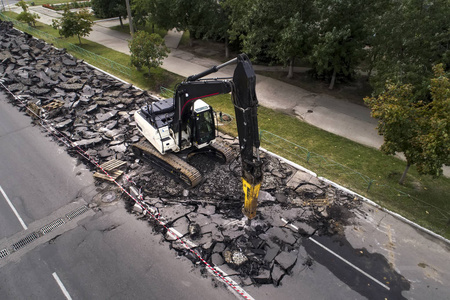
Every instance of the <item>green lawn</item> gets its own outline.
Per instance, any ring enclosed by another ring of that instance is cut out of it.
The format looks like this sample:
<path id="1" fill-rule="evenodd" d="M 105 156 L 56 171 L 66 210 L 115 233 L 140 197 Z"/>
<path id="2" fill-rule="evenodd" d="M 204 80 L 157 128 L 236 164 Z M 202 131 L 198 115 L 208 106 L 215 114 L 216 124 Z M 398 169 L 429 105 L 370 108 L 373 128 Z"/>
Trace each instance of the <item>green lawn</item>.
<path id="1" fill-rule="evenodd" d="M 273 145 L 267 143 L 263 133 L 262 146 L 298 163 L 331 180 L 341 184 L 402 215 L 450 239 L 450 179 L 442 177 L 435 180 L 429 176 L 420 176 L 413 166 L 410 170 L 405 185 L 401 186 L 397 182 L 405 166 L 405 162 L 393 157 L 387 156 L 375 149 L 367 147 L 322 130 L 303 122 L 294 117 L 262 107 L 259 107 L 259 123 L 260 129 L 273 133 L 299 146 L 296 146 L 278 139 Z M 161 69 L 156 69 L 149 74 L 134 71 L 130 79 L 112 70 L 108 71 L 138 86 L 158 93 L 160 85 L 171 88 L 183 78 Z M 83 48 L 122 64 L 129 65 L 129 57 L 123 54 L 100 45 L 83 39 Z M 234 108 L 228 94 L 205 99 L 213 106 L 216 111 L 221 111 L 234 116 Z M 307 155 L 301 152 L 301 147 L 307 148 L 310 152 L 322 155 L 327 161 L 323 163 L 322 158 L 312 155 L 308 163 L 306 159 Z M 235 122 L 221 127 L 222 131 L 235 135 L 237 132 Z M 57 36 L 57 31 L 50 27 L 38 23 L 38 29 Z M 332 165 L 329 160 L 333 160 L 357 172 L 352 174 L 347 171 L 343 171 L 339 166 Z M 65 40 L 75 44 L 79 42 L 76 37 Z M 367 177 L 374 181 L 368 191 Z M 362 180 L 359 174 L 367 176 L 366 180 Z M 96 66 L 96 61 L 86 60 Z M 404 196 L 405 192 L 413 197 Z M 7 13 L 11 18 L 15 14 Z"/>

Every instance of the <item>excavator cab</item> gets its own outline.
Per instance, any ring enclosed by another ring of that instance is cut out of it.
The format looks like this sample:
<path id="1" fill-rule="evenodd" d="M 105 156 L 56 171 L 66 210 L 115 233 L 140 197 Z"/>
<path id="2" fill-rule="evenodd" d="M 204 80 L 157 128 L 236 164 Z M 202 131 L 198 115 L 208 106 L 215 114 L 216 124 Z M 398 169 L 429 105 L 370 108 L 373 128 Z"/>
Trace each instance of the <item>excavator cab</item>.
<path id="1" fill-rule="evenodd" d="M 198 100 L 194 103 L 193 112 L 193 142 L 196 147 L 200 149 L 210 144 L 211 141 L 215 139 L 215 126 L 212 108 L 202 100 Z"/>

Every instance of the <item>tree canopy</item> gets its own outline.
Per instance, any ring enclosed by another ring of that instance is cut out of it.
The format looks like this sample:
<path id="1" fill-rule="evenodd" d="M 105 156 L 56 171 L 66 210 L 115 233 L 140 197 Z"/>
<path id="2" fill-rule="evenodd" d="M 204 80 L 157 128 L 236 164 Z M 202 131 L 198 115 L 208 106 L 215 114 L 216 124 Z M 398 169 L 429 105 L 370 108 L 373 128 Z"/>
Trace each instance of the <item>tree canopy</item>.
<path id="1" fill-rule="evenodd" d="M 384 0 L 384 10 L 377 17 L 372 19 L 372 30 L 370 40 L 371 51 L 373 55 L 373 66 L 376 71 L 371 78 L 371 83 L 377 94 L 383 91 L 387 80 L 402 84 L 410 84 L 414 85 L 413 96 L 419 99 L 429 97 L 428 85 L 433 74 L 432 66 L 442 62 L 448 68 L 450 64 L 450 6 L 448 0 L 436 0 L 432 1 L 420 0 Z"/>
<path id="2" fill-rule="evenodd" d="M 305 58 L 310 52 L 314 38 L 314 32 L 318 32 L 315 23 L 316 12 L 312 1 L 302 0 L 303 1 L 289 0 L 271 1 L 259 0 L 249 1 L 227 0 L 225 5 L 231 9 L 233 13 L 230 13 L 231 27 L 230 31 L 232 39 L 239 39 L 242 44 L 242 50 L 254 58 L 287 64 L 293 67 L 294 61 L 297 57 Z M 289 77 L 293 77 L 292 68 L 290 68 Z"/>
<path id="3" fill-rule="evenodd" d="M 17 20 L 23 22 L 28 23 L 29 26 L 33 26 L 34 28 L 36 25 L 36 20 L 40 18 L 40 16 L 39 15 L 35 13 L 30 13 L 32 12 L 28 11 L 28 6 L 26 2 L 22 0 L 18 2 L 15 5 L 22 8 L 24 10 L 18 15 Z"/>
<path id="4" fill-rule="evenodd" d="M 143 67 L 147 67 L 150 71 L 150 68 L 155 68 L 161 65 L 164 58 L 168 56 L 169 50 L 165 45 L 163 39 L 159 35 L 154 33 L 150 34 L 144 31 L 137 31 L 129 42 L 129 47 L 131 54 L 131 63 L 139 70 Z"/>
<path id="5" fill-rule="evenodd" d="M 95 15 L 100 18 L 106 18 L 119 17 L 122 26 L 123 26 L 122 22 L 122 18 L 127 18 L 127 13 L 125 0 L 91 0 L 91 7 Z"/>
<path id="6" fill-rule="evenodd" d="M 369 2 L 361 0 L 185 0 L 133 0 L 133 13 L 136 23 L 142 25 L 149 21 L 162 28 L 189 31 L 191 38 L 204 38 L 224 41 L 228 45 L 228 39 L 253 58 L 266 63 L 280 63 L 290 66 L 287 77 L 292 77 L 295 60 L 300 58 L 302 62 L 309 62 L 314 74 L 330 80 L 330 88 L 334 87 L 337 78 L 353 78 L 358 69 L 367 70 L 376 95 L 384 91 L 387 80 L 401 84 L 412 83 L 414 97 L 423 98 L 430 97 L 427 89 L 432 73 L 432 66 L 439 63 L 450 66 L 450 7 L 447 0 L 381 0 Z"/>
<path id="7" fill-rule="evenodd" d="M 67 8 L 63 12 L 62 18 L 58 19 L 53 19 L 53 27 L 58 30 L 60 35 L 67 38 L 76 35 L 78 38 L 80 46 L 81 44 L 81 37 L 88 36 L 92 30 L 93 22 L 91 19 L 92 14 L 85 9 L 81 9 L 80 11 L 76 12 L 72 12 Z"/>
<path id="8" fill-rule="evenodd" d="M 407 166 L 399 183 L 403 183 L 410 165 L 416 165 L 419 173 L 440 176 L 443 172 L 442 168 L 443 164 L 450 165 L 450 85 L 449 76 L 445 73 L 442 65 L 438 65 L 433 68 L 434 74 L 430 81 L 429 91 L 432 101 L 416 100 L 413 94 L 414 88 L 411 84 L 388 84 L 385 91 L 377 97 L 365 98 L 366 103 L 372 108 L 372 116 L 379 119 L 378 131 L 384 138 L 384 143 L 380 149 L 387 154 L 392 155 L 398 152 L 404 153 L 407 161 Z"/>

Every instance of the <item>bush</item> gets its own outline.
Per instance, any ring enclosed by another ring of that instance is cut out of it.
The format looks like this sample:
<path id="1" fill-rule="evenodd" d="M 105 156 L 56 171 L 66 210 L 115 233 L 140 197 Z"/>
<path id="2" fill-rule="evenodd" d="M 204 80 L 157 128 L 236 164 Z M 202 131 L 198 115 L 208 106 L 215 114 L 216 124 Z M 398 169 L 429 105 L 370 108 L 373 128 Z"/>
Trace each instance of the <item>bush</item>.
<path id="1" fill-rule="evenodd" d="M 162 64 L 162 60 L 167 57 L 170 50 L 165 46 L 164 41 L 158 34 L 150 34 L 146 32 L 142 31 L 137 31 L 129 42 L 129 47 L 131 54 L 131 63 L 140 71 L 142 67 L 146 67 L 149 69 L 158 67 Z"/>
<path id="2" fill-rule="evenodd" d="M 74 1 L 70 3 L 69 3 L 53 5 L 47 4 L 43 4 L 42 6 L 53 10 L 57 10 L 58 11 L 63 10 L 66 8 L 71 9 L 76 8 L 80 8 L 91 7 L 91 3 L 90 1 L 86 1 L 80 2 Z"/>

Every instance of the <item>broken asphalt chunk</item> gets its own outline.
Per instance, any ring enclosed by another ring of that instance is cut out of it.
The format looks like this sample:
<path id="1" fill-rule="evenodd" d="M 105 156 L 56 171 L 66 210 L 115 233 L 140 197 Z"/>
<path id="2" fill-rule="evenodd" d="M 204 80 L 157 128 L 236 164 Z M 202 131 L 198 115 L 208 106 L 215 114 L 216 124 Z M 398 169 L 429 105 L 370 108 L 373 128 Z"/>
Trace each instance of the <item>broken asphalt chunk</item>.
<path id="1" fill-rule="evenodd" d="M 92 146 L 97 144 L 101 142 L 102 140 L 102 138 L 100 136 L 99 138 L 85 139 L 75 142 L 75 145 L 80 146 L 80 147 L 87 146 L 91 145 Z"/>
<path id="2" fill-rule="evenodd" d="M 276 256 L 275 260 L 284 270 L 289 271 L 295 264 L 297 260 L 298 254 L 298 252 L 294 250 L 290 252 L 286 252 L 284 251 L 280 253 Z"/>

